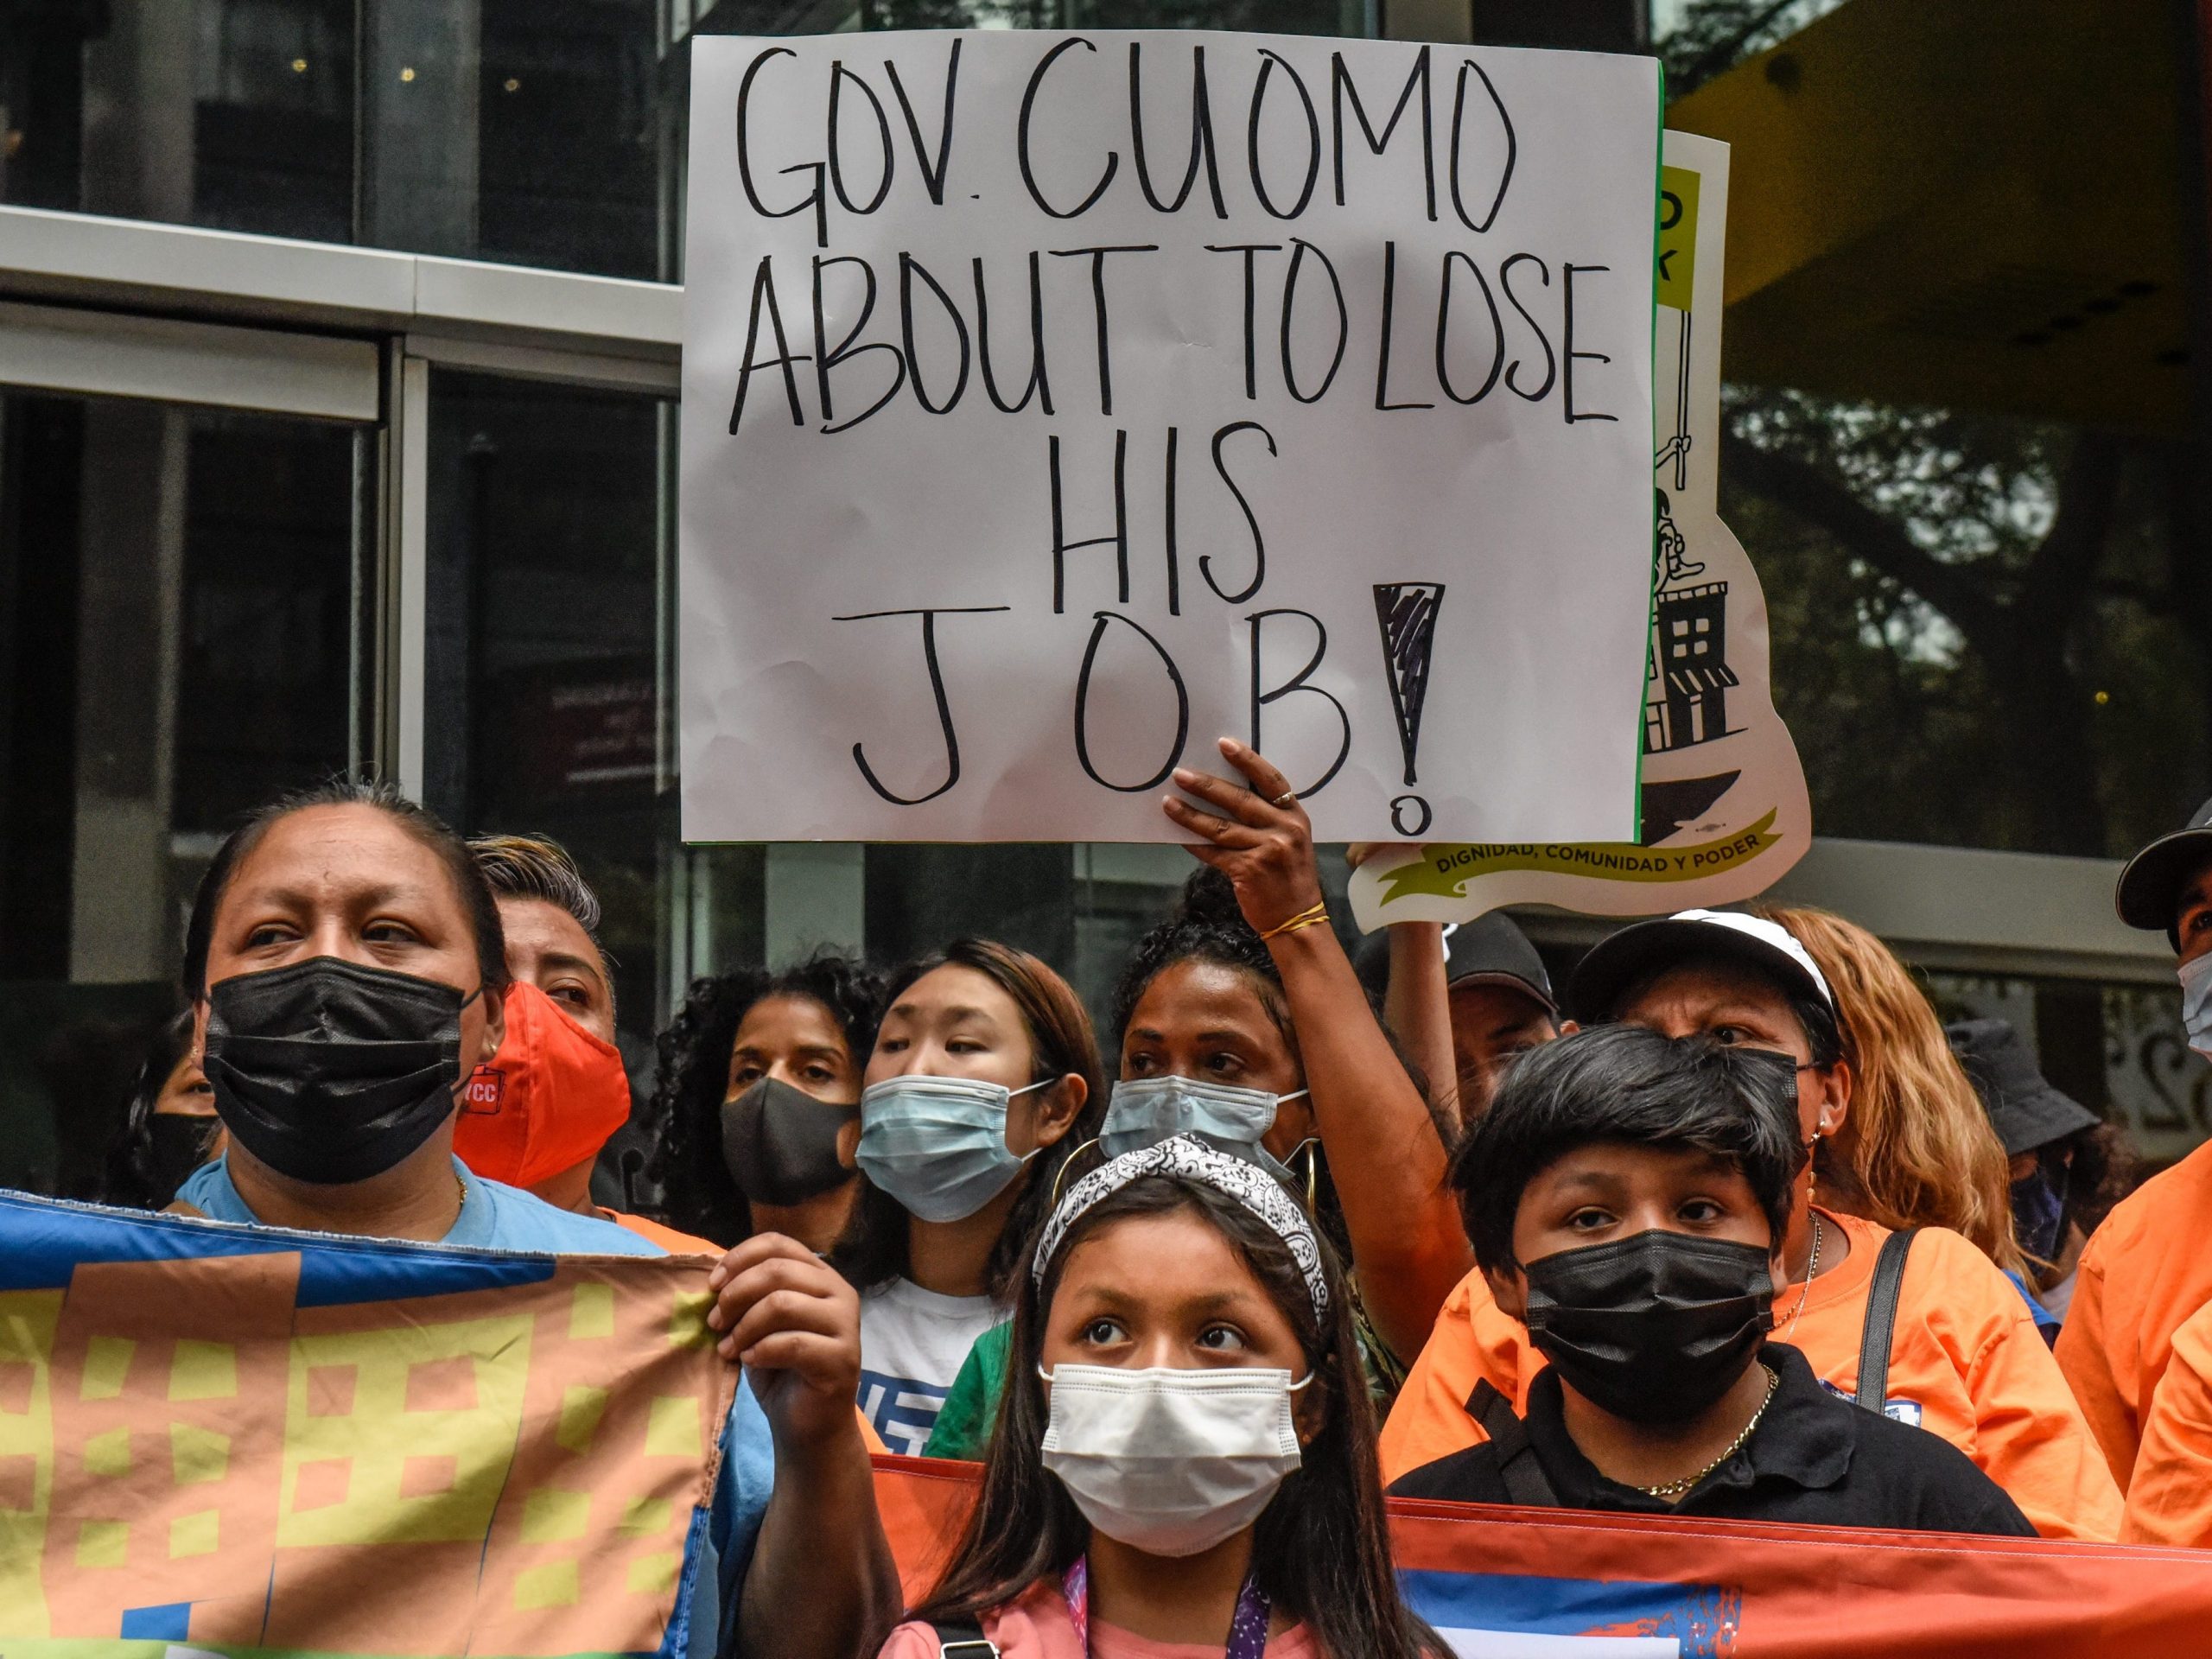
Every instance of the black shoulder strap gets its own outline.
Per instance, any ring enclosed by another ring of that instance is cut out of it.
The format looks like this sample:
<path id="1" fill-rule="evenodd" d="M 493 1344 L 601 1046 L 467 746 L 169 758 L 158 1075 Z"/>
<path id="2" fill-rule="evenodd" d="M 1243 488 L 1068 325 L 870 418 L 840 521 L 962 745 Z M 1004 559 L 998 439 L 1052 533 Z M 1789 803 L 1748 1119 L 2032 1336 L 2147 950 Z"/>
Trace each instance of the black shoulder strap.
<path id="1" fill-rule="evenodd" d="M 999 1659 L 999 1650 L 986 1637 L 979 1623 L 965 1620 L 932 1622 L 931 1627 L 939 1640 L 941 1659 Z"/>
<path id="2" fill-rule="evenodd" d="M 1515 1413 L 1510 1402 L 1488 1381 L 1478 1382 L 1465 1405 L 1469 1414 L 1481 1427 L 1497 1450 L 1501 1478 L 1511 1503 L 1525 1507 L 1561 1507 L 1557 1494 L 1537 1459 L 1522 1419 Z"/>
<path id="3" fill-rule="evenodd" d="M 1886 1383 L 1902 1281 L 1916 1228 L 1893 1232 L 1885 1240 L 1876 1260 L 1867 1298 L 1854 1404 L 1878 1414 L 1884 1413 L 1886 1402 Z"/>

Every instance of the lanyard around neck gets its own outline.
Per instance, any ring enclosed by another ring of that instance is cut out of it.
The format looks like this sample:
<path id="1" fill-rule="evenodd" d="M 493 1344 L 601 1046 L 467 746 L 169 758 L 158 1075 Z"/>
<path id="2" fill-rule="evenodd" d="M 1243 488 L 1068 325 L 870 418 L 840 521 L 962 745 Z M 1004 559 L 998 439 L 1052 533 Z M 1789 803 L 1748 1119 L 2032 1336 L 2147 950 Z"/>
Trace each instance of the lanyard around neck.
<path id="1" fill-rule="evenodd" d="M 1224 1659 L 1262 1659 L 1266 1648 L 1272 1609 L 1269 1599 L 1256 1583 L 1256 1576 L 1248 1573 L 1239 1593 Z M 1090 1653 L 1087 1557 L 1078 1557 L 1064 1575 L 1062 1589 L 1078 1645 L 1086 1655 Z"/>

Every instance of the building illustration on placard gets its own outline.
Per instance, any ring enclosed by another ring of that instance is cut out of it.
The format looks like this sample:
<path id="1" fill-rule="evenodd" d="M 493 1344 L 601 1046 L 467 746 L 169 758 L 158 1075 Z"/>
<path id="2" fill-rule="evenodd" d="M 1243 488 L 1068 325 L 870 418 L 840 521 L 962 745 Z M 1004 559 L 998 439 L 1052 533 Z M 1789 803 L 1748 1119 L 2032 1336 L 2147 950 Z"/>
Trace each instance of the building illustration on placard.
<path id="1" fill-rule="evenodd" d="M 1655 545 L 1636 551 L 1651 558 L 1644 679 L 1639 693 L 1642 763 L 1637 794 L 1641 825 L 1633 842 L 1563 843 L 1533 836 L 1501 843 L 1421 842 L 1382 850 L 1359 865 L 1349 887 L 1355 915 L 1367 930 L 1402 919 L 1461 923 L 1503 905 L 1544 904 L 1595 915 L 1644 915 L 1740 902 L 1765 890 L 1802 855 L 1812 840 L 1809 801 L 1796 748 L 1772 700 L 1768 613 L 1755 567 L 1718 512 L 1721 308 L 1727 183 L 1726 147 L 1694 135 L 1669 131 L 1660 188 L 1656 401 L 1653 441 Z"/>
<path id="2" fill-rule="evenodd" d="M 1643 752 L 1658 754 L 1728 736 L 1727 693 L 1741 683 L 1726 661 L 1726 615 L 1729 585 L 1726 581 L 1697 582 L 1706 564 L 1688 560 L 1684 541 L 1672 522 L 1665 493 L 1659 493 L 1658 540 L 1663 558 L 1649 659 Z"/>

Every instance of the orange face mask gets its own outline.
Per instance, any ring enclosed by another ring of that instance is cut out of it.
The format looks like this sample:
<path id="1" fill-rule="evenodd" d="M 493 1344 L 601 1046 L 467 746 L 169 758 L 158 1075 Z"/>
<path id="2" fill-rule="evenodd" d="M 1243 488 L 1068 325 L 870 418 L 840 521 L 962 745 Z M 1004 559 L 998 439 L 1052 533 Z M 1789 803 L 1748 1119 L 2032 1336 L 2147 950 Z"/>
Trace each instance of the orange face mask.
<path id="1" fill-rule="evenodd" d="M 627 1079 L 618 1050 L 585 1030 L 534 986 L 517 981 L 505 994 L 505 1036 L 490 1064 L 478 1067 L 468 1082 L 455 1126 L 454 1153 L 480 1177 L 524 1188 L 537 1185 L 590 1159 L 628 1119 L 632 1104 Z"/>

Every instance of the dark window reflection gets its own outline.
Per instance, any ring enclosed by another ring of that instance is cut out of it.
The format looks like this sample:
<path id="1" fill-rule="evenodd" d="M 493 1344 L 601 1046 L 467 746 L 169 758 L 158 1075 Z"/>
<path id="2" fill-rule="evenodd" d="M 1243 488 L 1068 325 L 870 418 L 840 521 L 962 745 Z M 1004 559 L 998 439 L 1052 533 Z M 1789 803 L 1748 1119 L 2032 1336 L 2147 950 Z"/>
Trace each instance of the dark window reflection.
<path id="1" fill-rule="evenodd" d="M 0 201 L 19 205 L 163 220 L 325 240 L 348 240 L 353 224 L 354 0 L 16 0 L 0 12 Z"/>
<path id="2" fill-rule="evenodd" d="M 435 712 L 426 733 L 426 799 L 465 830 L 547 832 L 567 844 L 605 901 L 604 943 L 614 957 L 624 1028 L 649 1033 L 658 1001 L 663 863 L 674 834 L 674 796 L 659 788 L 665 689 L 661 670 L 662 430 L 671 406 L 655 398 L 467 375 L 433 378 L 426 708 Z"/>
<path id="3" fill-rule="evenodd" d="M 352 428 L 140 403 L 0 393 L 0 1184 L 87 1194 L 150 1032 L 175 1007 L 184 915 L 209 855 L 238 816 L 281 791 L 314 783 L 360 759 L 365 591 L 356 530 L 367 441 Z"/>

